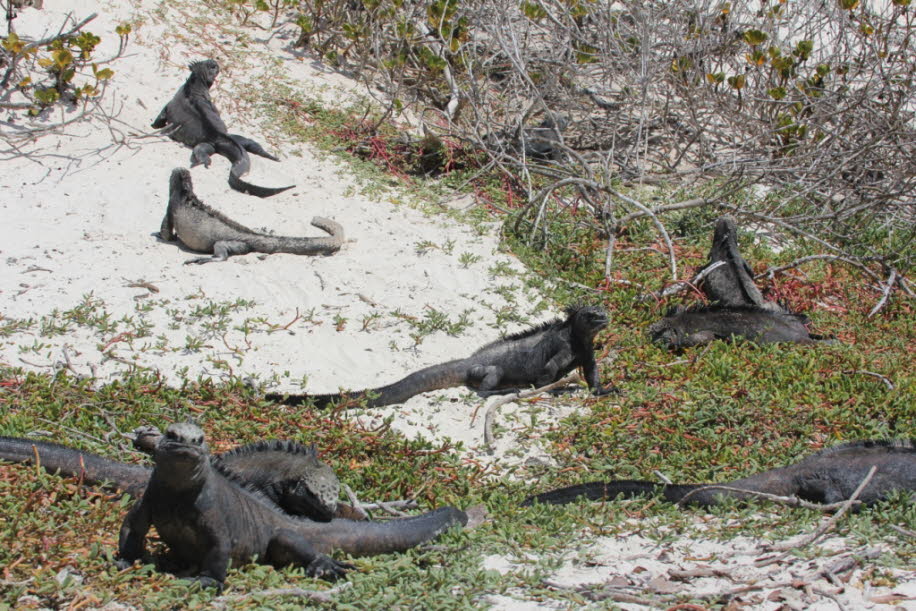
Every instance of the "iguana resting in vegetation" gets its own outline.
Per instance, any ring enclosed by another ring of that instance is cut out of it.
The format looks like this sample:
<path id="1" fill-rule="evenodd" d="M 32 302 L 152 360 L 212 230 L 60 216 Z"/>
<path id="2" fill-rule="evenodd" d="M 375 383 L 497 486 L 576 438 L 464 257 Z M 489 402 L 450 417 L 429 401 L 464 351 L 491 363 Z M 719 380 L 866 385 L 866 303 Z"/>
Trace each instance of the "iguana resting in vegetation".
<path id="1" fill-rule="evenodd" d="M 546 492 L 528 498 L 523 504 L 530 505 L 534 502 L 557 504 L 569 503 L 581 497 L 591 500 L 613 499 L 619 496 L 630 498 L 638 495 L 661 493 L 667 501 L 704 506 L 714 505 L 726 499 L 754 499 L 753 491 L 786 497 L 793 496 L 809 502 L 831 504 L 848 500 L 864 480 L 872 466 L 876 467 L 875 474 L 857 498 L 865 504 L 872 504 L 896 490 L 916 491 L 916 440 L 877 440 L 846 443 L 817 452 L 792 465 L 771 470 L 723 484 L 691 484 L 683 485 L 624 480 L 605 482 L 592 482 Z"/>
<path id="2" fill-rule="evenodd" d="M 419 393 L 463 385 L 481 392 L 521 388 L 529 385 L 542 386 L 558 380 L 577 367 L 584 369 L 584 377 L 595 395 L 602 395 L 614 390 L 602 388 L 594 352 L 593 341 L 597 333 L 607 325 L 608 319 L 604 311 L 596 307 L 573 307 L 567 309 L 567 316 L 493 342 L 479 349 L 469 357 L 431 366 L 411 374 L 396 383 L 374 389 L 349 393 L 324 395 L 286 395 L 279 393 L 268 393 L 265 398 L 289 405 L 298 405 L 311 400 L 318 406 L 325 406 L 333 402 L 369 397 L 366 403 L 370 408 L 400 403 Z"/>
<path id="3" fill-rule="evenodd" d="M 313 217 L 311 224 L 329 233 L 331 237 L 293 237 L 273 236 L 256 232 L 237 223 L 202 202 L 194 195 L 190 172 L 186 169 L 173 169 L 170 179 L 168 207 L 160 229 L 160 238 L 166 241 L 178 240 L 189 249 L 202 252 L 212 252 L 214 256 L 189 259 L 185 264 L 224 261 L 230 256 L 252 252 L 273 253 L 288 253 L 302 255 L 329 255 L 339 250 L 344 242 L 343 228 L 335 221 L 321 217 Z"/>
<path id="4" fill-rule="evenodd" d="M 325 554 L 336 549 L 349 554 L 366 555 L 403 551 L 433 538 L 452 526 L 467 524 L 466 514 L 454 508 L 446 507 L 418 516 L 380 523 L 339 520 L 323 523 L 295 518 L 284 513 L 266 497 L 245 487 L 213 467 L 201 429 L 188 423 L 170 425 L 156 447 L 154 469 L 142 498 L 131 508 L 122 525 L 119 540 L 119 567 L 124 568 L 143 556 L 147 531 L 153 525 L 176 559 L 204 586 L 222 587 L 230 560 L 237 566 L 253 560 L 277 566 L 296 565 L 304 567 L 308 576 L 332 579 L 342 576 L 352 565 L 334 560 Z"/>
<path id="5" fill-rule="evenodd" d="M 211 99 L 209 91 L 219 72 L 219 66 L 213 59 L 190 63 L 191 74 L 169 103 L 165 106 L 152 124 L 153 128 L 171 127 L 169 134 L 172 139 L 192 147 L 191 166 L 202 164 L 209 168 L 211 154 L 217 153 L 226 157 L 232 164 L 229 176 L 229 186 L 238 191 L 261 197 L 268 197 L 293 187 L 269 188 L 257 186 L 242 181 L 240 177 L 249 171 L 250 165 L 249 152 L 277 162 L 276 157 L 269 154 L 257 143 L 245 137 L 228 133 L 227 129 Z"/>
<path id="6" fill-rule="evenodd" d="M 649 325 L 648 334 L 652 341 L 675 351 L 721 339 L 728 340 L 734 337 L 741 337 L 757 343 L 793 342 L 806 344 L 821 341 L 834 341 L 809 332 L 806 325 L 810 322 L 805 315 L 781 311 L 768 310 L 752 306 L 727 307 L 719 306 L 704 306 L 687 309 L 679 306 L 669 311 L 661 320 Z"/>
<path id="7" fill-rule="evenodd" d="M 244 446 L 211 458 L 214 469 L 242 482 L 263 494 L 288 513 L 327 522 L 337 515 L 352 515 L 349 506 L 338 507 L 339 480 L 331 468 L 318 459 L 314 447 L 306 447 L 290 441 L 266 441 Z M 48 442 L 0 436 L 0 460 L 19 462 L 38 462 L 47 471 L 81 479 L 92 485 L 108 484 L 137 498 L 142 495 L 152 472 L 151 468 L 141 465 L 124 463 L 104 458 L 95 454 Z M 155 427 L 143 427 L 137 431 L 135 446 L 150 453 L 161 436 Z"/>
<path id="8" fill-rule="evenodd" d="M 764 309 L 780 312 L 785 310 L 775 303 L 765 300 L 754 282 L 752 270 L 740 254 L 737 241 L 737 229 L 734 217 L 724 216 L 717 221 L 709 257 L 710 262 L 707 268 L 720 262 L 724 263 L 708 273 L 702 283 L 702 290 L 713 304 L 727 307 L 754 306 Z"/>

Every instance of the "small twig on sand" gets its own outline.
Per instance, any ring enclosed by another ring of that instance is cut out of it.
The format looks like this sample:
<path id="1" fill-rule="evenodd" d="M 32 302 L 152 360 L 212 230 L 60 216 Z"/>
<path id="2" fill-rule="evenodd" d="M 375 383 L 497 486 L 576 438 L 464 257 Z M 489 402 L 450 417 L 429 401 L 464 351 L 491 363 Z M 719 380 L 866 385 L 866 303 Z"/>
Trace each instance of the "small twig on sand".
<path id="1" fill-rule="evenodd" d="M 345 583 L 325 591 L 307 590 L 299 588 L 280 588 L 256 591 L 233 595 L 224 595 L 213 600 L 212 604 L 217 608 L 224 608 L 246 600 L 285 597 L 292 597 L 303 598 L 318 603 L 330 603 L 332 597 L 353 584 L 350 583 Z"/>
<path id="2" fill-rule="evenodd" d="M 842 516 L 856 503 L 859 496 L 871 480 L 877 470 L 877 466 L 872 466 L 868 473 L 860 484 L 847 501 L 845 501 L 839 511 L 833 516 L 820 528 L 799 543 L 781 547 L 776 549 L 784 549 L 783 553 L 773 557 L 755 562 L 755 566 L 762 567 L 770 565 L 780 561 L 786 557 L 794 550 L 801 549 L 809 545 L 831 530 Z"/>
<path id="3" fill-rule="evenodd" d="M 901 534 L 912 538 L 916 538 L 916 531 L 911 530 L 901 527 L 897 525 L 890 524 L 889 527 L 893 530 Z"/>
<path id="4" fill-rule="evenodd" d="M 594 602 L 608 600 L 620 603 L 637 604 L 652 607 L 657 607 L 657 601 L 641 598 L 626 592 L 611 588 L 598 589 L 594 586 L 590 585 L 584 585 L 576 587 L 570 587 L 544 578 L 541 583 L 550 588 L 562 591 L 574 591 L 580 594 L 585 598 Z"/>
<path id="5" fill-rule="evenodd" d="M 574 372 L 560 380 L 539 388 L 506 395 L 500 397 L 489 406 L 485 414 L 484 427 L 484 441 L 489 453 L 493 454 L 494 435 L 492 429 L 496 411 L 500 407 L 508 403 L 527 398 L 532 397 L 545 392 L 580 381 L 580 377 L 578 372 Z M 472 414 L 471 426 L 476 419 L 480 405 Z"/>
<path id="6" fill-rule="evenodd" d="M 678 281 L 658 291 L 638 296 L 636 301 L 643 302 L 653 300 L 657 301 L 688 289 L 696 287 L 709 273 L 721 266 L 725 265 L 726 261 L 718 261 L 704 268 L 690 281 Z"/>
<path id="7" fill-rule="evenodd" d="M 750 496 L 771 501 L 788 506 L 796 507 L 794 506 L 823 511 L 830 511 L 842 509 L 850 501 L 846 501 L 829 504 L 822 504 L 809 502 L 794 496 L 784 496 L 776 495 L 759 491 L 748 490 L 724 485 L 716 485 L 714 484 L 701 487 L 690 491 L 686 494 L 678 501 L 678 505 L 683 506 L 693 496 L 701 492 L 712 490 L 721 490 L 741 493 Z"/>
<path id="8" fill-rule="evenodd" d="M 894 386 L 892 382 L 886 377 L 878 373 L 865 370 L 845 370 L 842 372 L 844 375 L 853 374 L 860 374 L 872 376 L 877 378 L 883 382 L 887 386 L 888 390 L 894 390 Z"/>

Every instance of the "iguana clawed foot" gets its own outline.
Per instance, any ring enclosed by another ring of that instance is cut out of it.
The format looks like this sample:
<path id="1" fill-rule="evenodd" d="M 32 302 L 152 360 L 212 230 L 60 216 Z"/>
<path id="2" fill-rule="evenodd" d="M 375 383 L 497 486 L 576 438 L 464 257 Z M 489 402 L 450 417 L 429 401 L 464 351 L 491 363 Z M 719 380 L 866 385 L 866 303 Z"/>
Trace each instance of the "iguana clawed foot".
<path id="1" fill-rule="evenodd" d="M 338 561 L 326 555 L 321 555 L 311 562 L 306 569 L 306 575 L 310 577 L 327 580 L 328 581 L 334 581 L 346 575 L 347 571 L 356 569 L 355 565 L 349 563 Z"/>

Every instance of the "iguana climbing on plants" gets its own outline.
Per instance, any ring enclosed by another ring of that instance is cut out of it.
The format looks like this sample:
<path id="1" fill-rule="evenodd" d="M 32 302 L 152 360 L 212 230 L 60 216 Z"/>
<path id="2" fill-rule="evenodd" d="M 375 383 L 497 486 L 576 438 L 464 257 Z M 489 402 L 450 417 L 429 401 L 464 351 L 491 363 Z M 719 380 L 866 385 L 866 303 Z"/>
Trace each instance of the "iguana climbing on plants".
<path id="1" fill-rule="evenodd" d="M 805 315 L 788 312 L 768 310 L 752 306 L 725 307 L 721 306 L 706 306 L 687 308 L 678 306 L 672 309 L 660 320 L 649 326 L 648 335 L 652 341 L 674 351 L 711 342 L 718 339 L 728 340 L 738 337 L 758 343 L 792 342 L 805 344 L 832 340 L 809 332 L 807 326 L 809 322 Z"/>
<path id="2" fill-rule="evenodd" d="M 916 440 L 866 440 L 847 443 L 816 452 L 797 463 L 721 484 L 663 484 L 644 481 L 623 480 L 580 484 L 539 494 L 528 498 L 522 505 L 530 505 L 534 503 L 566 504 L 582 497 L 591 500 L 613 499 L 617 497 L 631 498 L 639 495 L 661 493 L 667 501 L 704 506 L 716 505 L 726 499 L 744 500 L 754 498 L 753 491 L 786 497 L 793 496 L 812 503 L 832 504 L 848 500 L 874 466 L 876 471 L 857 499 L 868 505 L 884 498 L 890 493 L 897 490 L 916 492 Z"/>
<path id="3" fill-rule="evenodd" d="M 192 147 L 191 166 L 202 164 L 209 168 L 211 154 L 217 153 L 226 157 L 232 163 L 229 178 L 230 188 L 260 197 L 267 197 L 284 191 L 293 187 L 269 188 L 249 184 L 239 178 L 250 170 L 249 152 L 274 161 L 279 160 L 268 153 L 255 141 L 241 136 L 228 133 L 227 128 L 211 99 L 209 91 L 220 71 L 216 61 L 211 59 L 190 63 L 190 76 L 168 104 L 163 109 L 152 124 L 153 128 L 172 128 L 168 133 L 172 139 Z"/>
<path id="4" fill-rule="evenodd" d="M 320 521 L 328 521 L 337 515 L 352 515 L 348 505 L 338 503 L 340 484 L 335 472 L 318 458 L 314 447 L 308 447 L 289 441 L 264 441 L 240 447 L 212 458 L 214 469 L 242 482 L 263 494 L 287 512 Z M 82 479 L 90 485 L 108 484 L 137 498 L 142 495 L 153 470 L 147 466 L 114 461 L 92 453 L 49 442 L 11 437 L 0 437 L 0 460 L 25 463 L 37 462 L 49 472 Z M 143 427 L 136 432 L 135 447 L 151 453 L 162 434 L 154 427 Z"/>
<path id="5" fill-rule="evenodd" d="M 376 407 L 400 403 L 419 393 L 463 385 L 480 392 L 515 389 L 532 385 L 541 386 L 557 381 L 574 369 L 580 367 L 584 370 L 584 378 L 595 395 L 603 395 L 614 390 L 601 387 L 594 351 L 593 341 L 597 333 L 607 325 L 608 319 L 602 308 L 590 307 L 568 307 L 566 318 L 555 320 L 491 343 L 479 349 L 469 357 L 431 366 L 411 374 L 395 383 L 370 390 L 339 394 L 319 395 L 287 395 L 279 393 L 268 393 L 265 398 L 289 405 L 296 405 L 311 401 L 322 407 L 334 402 L 368 397 L 366 405 Z"/>
<path id="6" fill-rule="evenodd" d="M 304 567 L 308 576 L 335 580 L 353 566 L 327 556 L 333 549 L 360 556 L 403 551 L 436 537 L 450 527 L 467 524 L 467 515 L 455 508 L 445 507 L 417 516 L 379 523 L 338 520 L 322 523 L 294 518 L 284 513 L 264 496 L 241 485 L 214 468 L 201 429 L 189 423 L 171 424 L 155 449 L 155 467 L 142 497 L 130 510 L 123 523 L 119 537 L 118 566 L 124 568 L 143 557 L 147 532 L 153 525 L 176 559 L 204 586 L 223 587 L 230 560 L 237 566 L 253 560 L 277 566 L 296 565 Z"/>
<path id="7" fill-rule="evenodd" d="M 179 168 L 173 170 L 170 179 L 168 207 L 160 229 L 160 239 L 173 242 L 176 238 L 189 249 L 202 252 L 212 252 L 214 256 L 190 259 L 185 262 L 198 264 L 225 261 L 229 256 L 253 252 L 270 253 L 287 253 L 301 255 L 330 255 L 339 250 L 345 240 L 343 229 L 336 221 L 321 217 L 313 217 L 311 224 L 329 233 L 331 237 L 288 237 L 263 234 L 252 230 L 230 219 L 202 202 L 194 193 L 190 173 L 187 169 Z"/>
<path id="8" fill-rule="evenodd" d="M 778 304 L 764 299 L 753 279 L 753 272 L 739 251 L 737 240 L 737 227 L 734 217 L 724 216 L 717 220 L 709 256 L 710 263 L 704 269 L 721 262 L 717 267 L 708 272 L 701 284 L 702 290 L 713 304 L 728 307 L 753 306 L 778 312 L 785 311 Z"/>

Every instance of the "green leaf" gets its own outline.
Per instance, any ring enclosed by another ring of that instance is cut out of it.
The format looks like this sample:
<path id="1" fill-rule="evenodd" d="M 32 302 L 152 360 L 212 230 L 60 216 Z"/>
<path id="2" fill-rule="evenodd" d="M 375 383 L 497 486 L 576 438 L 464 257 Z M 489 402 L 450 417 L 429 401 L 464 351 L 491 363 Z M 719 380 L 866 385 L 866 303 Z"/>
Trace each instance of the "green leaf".
<path id="1" fill-rule="evenodd" d="M 739 74 L 739 75 L 728 77 L 727 82 L 732 88 L 740 91 L 745 86 L 746 82 L 746 74 Z"/>
<path id="2" fill-rule="evenodd" d="M 782 87 L 773 87 L 775 88 L 768 89 L 767 93 L 775 100 L 782 100 L 786 95 L 786 90 Z"/>
<path id="3" fill-rule="evenodd" d="M 48 88 L 44 89 L 38 90 L 35 93 L 35 97 L 41 104 L 50 105 L 57 101 L 60 97 L 58 90 L 54 88 Z"/>
<path id="4" fill-rule="evenodd" d="M 838 0 L 839 6 L 843 9 L 848 10 L 852 10 L 859 6 L 859 0 Z"/>
<path id="5" fill-rule="evenodd" d="M 524 15 L 529 19 L 533 21 L 538 21 L 547 16 L 547 12 L 542 7 L 533 2 L 523 1 L 520 7 Z"/>
<path id="6" fill-rule="evenodd" d="M 801 61 L 805 61 L 810 55 L 814 48 L 814 44 L 812 40 L 802 40 L 797 43 L 793 54 L 798 57 Z"/>
<path id="7" fill-rule="evenodd" d="M 759 30 L 753 29 L 744 32 L 743 37 L 746 42 L 753 47 L 753 46 L 757 46 L 765 42 L 768 38 L 767 34 Z"/>

